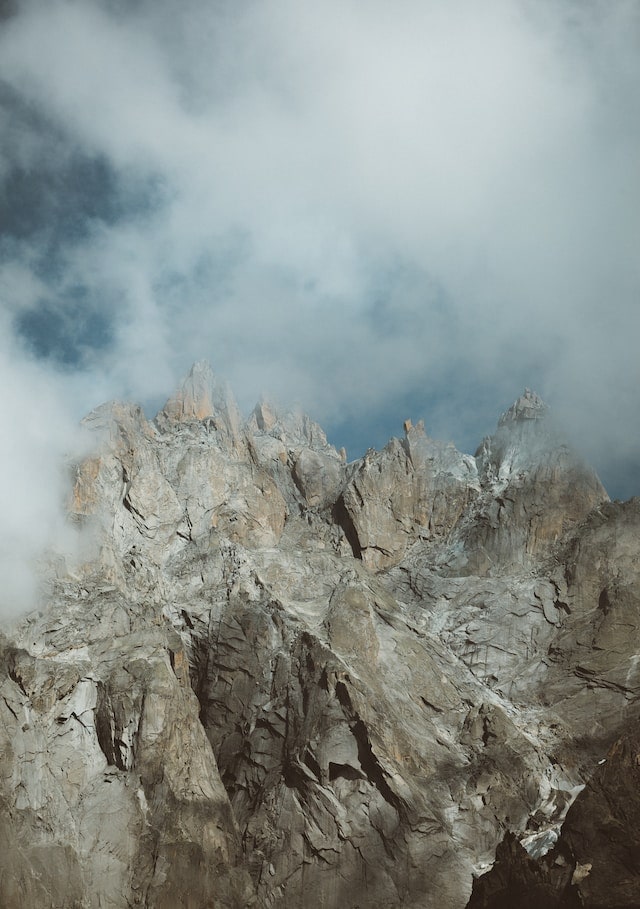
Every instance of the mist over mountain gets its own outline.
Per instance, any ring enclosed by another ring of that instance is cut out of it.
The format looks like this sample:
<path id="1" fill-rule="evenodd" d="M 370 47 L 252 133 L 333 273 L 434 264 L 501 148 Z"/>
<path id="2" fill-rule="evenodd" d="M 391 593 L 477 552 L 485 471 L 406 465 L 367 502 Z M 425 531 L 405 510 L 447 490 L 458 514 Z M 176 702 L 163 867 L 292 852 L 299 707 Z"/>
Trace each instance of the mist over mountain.
<path id="1" fill-rule="evenodd" d="M 263 392 L 285 409 L 300 406 L 323 425 L 331 442 L 351 459 L 385 445 L 404 419 L 424 420 L 428 433 L 471 455 L 519 388 L 534 387 L 547 401 L 570 442 L 595 468 L 613 499 L 638 494 L 638 302 L 639 181 L 637 177 L 639 30 L 637 4 L 507 1 L 404 4 L 402 15 L 387 2 L 314 4 L 275 0 L 260 5 L 190 2 L 19 0 L 0 9 L 0 373 L 11 394 L 2 397 L 1 487 L 0 566 L 12 580 L 3 611 L 21 611 L 37 603 L 32 565 L 53 542 L 67 552 L 78 544 L 63 530 L 68 481 L 64 464 L 82 446 L 77 423 L 99 400 L 136 400 L 151 418 L 194 361 L 209 356 L 233 387 L 245 416 Z"/>
<path id="2" fill-rule="evenodd" d="M 607 907 L 638 904 L 632 786 L 636 755 L 638 502 L 640 458 L 638 379 L 640 198 L 640 9 L 634 0 L 431 2 L 265 0 L 260 4 L 194 0 L 17 0 L 0 4 L 0 500 L 0 713 L 0 903 L 19 909 L 206 906 L 445 907 L 538 903 Z"/>
<path id="3" fill-rule="evenodd" d="M 637 307 L 640 182 L 637 178 L 639 30 L 637 3 L 492 1 L 406 4 L 333 2 L 318 5 L 281 0 L 257 4 L 88 0 L 82 3 L 22 1 L 4 5 L 0 29 L 0 213 L 0 288 L 3 364 L 43 369 L 71 428 L 96 401 L 117 398 L 142 402 L 152 415 L 194 360 L 208 356 L 231 382 L 245 414 L 262 391 L 289 407 L 298 403 L 320 420 L 334 443 L 358 456 L 396 432 L 398 414 L 426 421 L 429 432 L 471 453 L 519 388 L 534 387 L 549 402 L 577 448 L 596 466 L 612 496 L 626 498 L 638 492 Z M 19 446 L 33 416 L 20 410 L 13 445 Z"/>

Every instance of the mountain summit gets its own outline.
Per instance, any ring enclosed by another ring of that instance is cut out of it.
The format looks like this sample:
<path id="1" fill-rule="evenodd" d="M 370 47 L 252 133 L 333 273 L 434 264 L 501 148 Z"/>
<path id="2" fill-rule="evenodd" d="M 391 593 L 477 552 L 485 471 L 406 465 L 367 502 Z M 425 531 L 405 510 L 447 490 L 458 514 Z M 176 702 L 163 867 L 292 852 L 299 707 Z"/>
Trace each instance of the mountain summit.
<path id="1" fill-rule="evenodd" d="M 548 412 L 548 407 L 540 397 L 534 392 L 527 388 L 524 392 L 500 418 L 499 423 L 500 426 L 510 422 L 515 422 L 527 420 L 539 420 L 544 418 Z"/>
<path id="2" fill-rule="evenodd" d="M 525 390 L 472 458 L 405 421 L 403 436 L 349 464 L 308 416 L 261 401 L 245 421 L 227 387 L 204 362 L 197 364 L 153 421 L 134 405 L 105 404 L 86 419 L 96 431 L 94 452 L 77 464 L 69 514 L 93 545 L 84 565 L 58 567 L 38 611 L 19 620 L 0 640 L 0 904 L 15 909 L 270 907 L 464 909 L 475 879 L 500 857 L 525 849 L 532 863 L 558 839 L 568 808 L 632 717 L 640 691 L 638 614 L 640 504 L 611 503 L 596 476 L 559 437 L 538 395 Z M 608 859 L 572 822 L 564 883 L 585 904 Z"/>

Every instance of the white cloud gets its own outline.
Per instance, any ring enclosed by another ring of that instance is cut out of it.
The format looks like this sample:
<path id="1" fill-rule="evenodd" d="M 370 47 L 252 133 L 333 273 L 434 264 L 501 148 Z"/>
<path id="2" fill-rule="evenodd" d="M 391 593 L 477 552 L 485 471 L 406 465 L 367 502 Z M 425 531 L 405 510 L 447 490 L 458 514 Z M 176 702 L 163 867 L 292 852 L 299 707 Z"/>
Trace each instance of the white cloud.
<path id="1" fill-rule="evenodd" d="M 40 592 L 37 567 L 46 552 L 67 558 L 75 556 L 77 540 L 71 525 L 66 519 L 64 510 L 70 490 L 71 458 L 87 449 L 86 443 L 78 427 L 77 410 L 85 401 L 69 400 L 76 390 L 63 376 L 54 376 L 51 370 L 8 347 L 6 340 L 9 336 L 3 319 L 2 343 L 0 347 L 0 384 L 4 391 L 0 399 L 0 422 L 4 430 L 0 436 L 0 499 L 2 506 L 0 525 L 0 616 L 10 616 L 39 605 Z"/>

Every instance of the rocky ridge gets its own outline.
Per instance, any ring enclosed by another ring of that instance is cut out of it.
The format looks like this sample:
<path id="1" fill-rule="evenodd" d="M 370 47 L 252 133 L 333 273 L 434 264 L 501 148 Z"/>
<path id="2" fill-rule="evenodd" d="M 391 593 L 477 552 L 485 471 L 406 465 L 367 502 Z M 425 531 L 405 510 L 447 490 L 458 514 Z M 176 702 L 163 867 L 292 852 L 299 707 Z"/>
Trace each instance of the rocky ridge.
<path id="1" fill-rule="evenodd" d="M 327 909 L 466 906 L 475 876 L 488 869 L 506 833 L 536 856 L 553 844 L 569 807 L 608 749 L 637 714 L 640 638 L 637 627 L 640 502 L 611 503 L 597 478 L 560 439 L 540 398 L 526 390 L 472 458 L 405 422 L 404 436 L 350 464 L 329 442 L 320 427 L 303 414 L 281 412 L 263 400 L 244 421 L 229 389 L 200 362 L 152 422 L 132 404 L 103 405 L 85 419 L 97 438 L 94 453 L 77 466 L 70 513 L 96 545 L 93 557 L 80 567 L 59 570 L 42 608 L 6 630 L 2 643 L 0 754 L 0 891 L 6 905 L 20 909 L 111 907 L 323 907 Z"/>

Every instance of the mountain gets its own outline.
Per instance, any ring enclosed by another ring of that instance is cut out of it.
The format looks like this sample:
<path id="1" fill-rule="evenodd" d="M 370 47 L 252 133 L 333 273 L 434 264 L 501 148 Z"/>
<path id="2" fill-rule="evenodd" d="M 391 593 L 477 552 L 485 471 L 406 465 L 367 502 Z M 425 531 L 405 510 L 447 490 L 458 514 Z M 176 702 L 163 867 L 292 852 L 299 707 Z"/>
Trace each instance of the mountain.
<path id="1" fill-rule="evenodd" d="M 544 859 L 597 780 L 601 761 L 638 715 L 640 500 L 612 504 L 597 477 L 562 440 L 543 401 L 527 389 L 471 458 L 405 421 L 403 436 L 349 464 L 309 417 L 261 401 L 245 421 L 229 388 L 201 361 L 151 422 L 134 404 L 102 405 L 84 420 L 96 438 L 93 453 L 76 465 L 69 514 L 88 543 L 83 565 L 55 565 L 39 610 L 6 627 L 0 642 L 0 903 L 12 909 L 312 907 L 323 909 L 464 909 L 482 872 L 512 861 Z M 599 833 L 572 820 L 572 847 L 563 851 L 567 879 L 597 880 L 599 852 L 577 844 L 576 822 L 587 844 Z"/>

